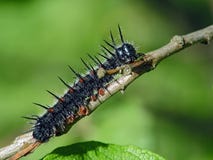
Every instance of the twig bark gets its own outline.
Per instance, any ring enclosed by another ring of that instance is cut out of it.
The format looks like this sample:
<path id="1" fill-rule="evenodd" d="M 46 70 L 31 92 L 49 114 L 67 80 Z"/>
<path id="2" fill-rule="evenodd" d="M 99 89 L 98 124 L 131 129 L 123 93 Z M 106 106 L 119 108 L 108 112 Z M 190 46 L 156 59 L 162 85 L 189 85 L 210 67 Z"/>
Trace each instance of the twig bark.
<path id="1" fill-rule="evenodd" d="M 130 65 L 130 67 L 134 70 L 132 70 L 131 74 L 125 74 L 121 76 L 118 80 L 110 84 L 107 89 L 109 92 L 104 95 L 99 97 L 99 101 L 91 102 L 88 107 L 90 111 L 89 115 L 90 114 L 103 102 L 118 91 L 122 91 L 131 83 L 138 77 L 144 73 L 154 69 L 162 60 L 181 50 L 197 43 L 209 44 L 210 42 L 213 38 L 213 25 L 212 25 L 203 29 L 184 35 L 181 36 L 177 35 L 172 38 L 169 43 L 160 48 L 150 52 L 146 53 L 146 55 L 140 60 L 135 63 Z M 0 149 L 0 159 L 4 159 L 8 158 L 12 156 L 13 157 L 9 159 L 16 159 L 26 154 L 27 153 L 26 148 L 31 148 L 31 150 L 30 151 L 39 145 L 36 141 L 32 136 L 32 132 L 18 136 L 12 144 Z M 80 120 L 79 118 L 77 121 Z"/>

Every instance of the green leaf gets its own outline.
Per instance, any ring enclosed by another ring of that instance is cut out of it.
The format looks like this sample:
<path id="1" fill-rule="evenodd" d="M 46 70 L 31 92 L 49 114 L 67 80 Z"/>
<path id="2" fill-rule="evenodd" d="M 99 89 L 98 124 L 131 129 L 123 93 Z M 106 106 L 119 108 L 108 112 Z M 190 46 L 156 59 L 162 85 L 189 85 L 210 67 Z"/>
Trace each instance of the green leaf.
<path id="1" fill-rule="evenodd" d="M 68 146 L 58 148 L 53 151 L 44 157 L 43 160 L 50 160 L 54 159 L 61 160 L 90 160 L 165 160 L 165 159 L 156 154 L 151 152 L 147 150 L 143 150 L 140 148 L 136 146 L 130 145 L 125 146 L 110 144 L 100 143 L 102 142 L 89 141 L 91 142 L 86 142 L 73 144 Z"/>

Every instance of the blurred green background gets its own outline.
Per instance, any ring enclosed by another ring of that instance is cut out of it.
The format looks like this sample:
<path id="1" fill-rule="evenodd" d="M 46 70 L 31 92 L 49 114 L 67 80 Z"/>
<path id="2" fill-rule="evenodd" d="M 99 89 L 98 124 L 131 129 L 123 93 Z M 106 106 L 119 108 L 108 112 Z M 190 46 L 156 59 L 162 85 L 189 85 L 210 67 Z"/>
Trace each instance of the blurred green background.
<path id="1" fill-rule="evenodd" d="M 38 102 L 44 104 L 53 104 L 53 96 L 48 95 L 44 90 L 49 89 L 62 96 L 65 88 L 57 79 L 58 74 L 67 81 L 73 82 L 73 76 L 66 65 L 71 65 L 79 71 L 84 72 L 84 68 L 80 61 L 80 57 L 88 60 L 86 53 L 97 54 L 100 50 L 100 45 L 103 39 L 109 39 L 109 32 L 111 28 L 114 34 L 118 38 L 117 24 L 121 24 L 126 41 L 134 42 L 139 52 L 147 52 L 158 48 L 167 43 L 174 34 L 185 34 L 201 28 L 211 24 L 213 20 L 212 12 L 213 8 L 210 0 L 168 0 L 164 1 L 150 0 L 145 1 L 135 0 L 110 0 L 106 1 L 100 0 L 0 0 L 0 7 L 0 137 L 0 147 L 7 145 L 18 135 L 30 128 L 25 119 L 19 118 L 25 115 L 40 114 L 44 112 L 41 108 L 33 106 L 32 102 Z M 186 159 L 190 160 L 213 159 L 213 53 L 212 55 L 213 45 L 197 45 L 184 50 L 161 62 L 155 70 L 144 75 L 138 79 L 128 87 L 124 95 L 117 94 L 111 98 L 90 116 L 83 119 L 73 127 L 69 133 L 63 136 L 51 139 L 48 143 L 44 144 L 33 153 L 22 160 L 38 159 L 58 147 L 82 141 L 96 140 L 107 143 L 124 144 L 133 144 L 145 149 L 155 152 L 169 160 L 175 160 Z"/>

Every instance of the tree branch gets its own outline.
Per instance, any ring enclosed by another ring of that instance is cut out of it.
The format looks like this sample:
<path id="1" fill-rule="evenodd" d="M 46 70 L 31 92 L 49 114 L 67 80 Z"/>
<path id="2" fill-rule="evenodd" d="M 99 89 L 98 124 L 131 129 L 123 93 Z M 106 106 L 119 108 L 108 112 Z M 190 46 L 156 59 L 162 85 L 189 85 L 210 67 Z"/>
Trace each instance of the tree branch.
<path id="1" fill-rule="evenodd" d="M 205 28 L 185 35 L 179 36 L 177 35 L 172 38 L 169 43 L 160 48 L 153 51 L 149 52 L 140 60 L 132 64 L 127 65 L 127 70 L 129 66 L 132 70 L 131 74 L 123 74 L 118 80 L 111 83 L 107 88 L 108 92 L 103 96 L 98 97 L 99 101 L 91 102 L 88 107 L 90 111 L 89 115 L 103 102 L 111 96 L 119 91 L 123 91 L 126 87 L 142 74 L 154 69 L 162 60 L 175 53 L 179 51 L 197 43 L 209 44 L 213 37 L 213 25 L 212 25 Z M 27 133 L 16 138 L 14 142 L 10 145 L 0 149 L 0 159 L 5 159 L 11 157 L 10 159 L 17 159 L 31 151 L 40 145 L 32 136 L 32 132 Z M 81 117 L 68 127 L 72 127 L 76 122 L 83 117 Z M 121 68 L 126 70 L 126 67 Z"/>

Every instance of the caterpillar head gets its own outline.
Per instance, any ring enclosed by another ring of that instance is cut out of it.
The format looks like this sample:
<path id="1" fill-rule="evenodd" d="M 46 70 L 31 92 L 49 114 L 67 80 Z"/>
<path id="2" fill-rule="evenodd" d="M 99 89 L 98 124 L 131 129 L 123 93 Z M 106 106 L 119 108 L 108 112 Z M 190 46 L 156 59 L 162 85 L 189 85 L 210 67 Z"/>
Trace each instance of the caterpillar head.
<path id="1" fill-rule="evenodd" d="M 124 63 L 127 64 L 125 63 L 130 63 L 136 60 L 137 58 L 136 51 L 134 47 L 132 47 L 134 46 L 128 43 L 123 43 L 122 46 L 116 49 L 116 54 L 120 62 Z"/>

